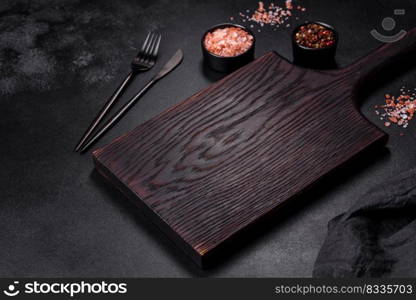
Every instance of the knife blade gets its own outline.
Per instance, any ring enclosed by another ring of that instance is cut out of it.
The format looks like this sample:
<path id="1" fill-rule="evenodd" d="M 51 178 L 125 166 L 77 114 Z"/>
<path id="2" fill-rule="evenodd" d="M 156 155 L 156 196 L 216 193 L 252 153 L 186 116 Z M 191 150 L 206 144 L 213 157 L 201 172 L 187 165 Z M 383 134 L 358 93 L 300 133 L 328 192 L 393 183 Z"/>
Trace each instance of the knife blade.
<path id="1" fill-rule="evenodd" d="M 113 117 L 106 122 L 97 132 L 85 145 L 80 151 L 80 153 L 83 153 L 91 146 L 119 120 L 137 101 L 150 87 L 173 70 L 182 62 L 183 58 L 183 53 L 180 48 L 167 62 L 162 68 L 142 89 L 122 107 L 115 113 Z"/>
<path id="2" fill-rule="evenodd" d="M 153 79 L 154 80 L 159 80 L 170 72 L 177 66 L 182 62 L 183 58 L 183 53 L 181 49 L 179 49 L 162 68 L 159 72 Z"/>

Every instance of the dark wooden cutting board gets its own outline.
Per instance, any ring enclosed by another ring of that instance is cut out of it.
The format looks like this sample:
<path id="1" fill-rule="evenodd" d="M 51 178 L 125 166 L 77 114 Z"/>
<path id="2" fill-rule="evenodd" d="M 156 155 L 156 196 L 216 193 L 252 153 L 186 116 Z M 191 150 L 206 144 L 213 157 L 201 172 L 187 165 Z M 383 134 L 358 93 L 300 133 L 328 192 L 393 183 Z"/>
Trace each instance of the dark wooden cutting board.
<path id="1" fill-rule="evenodd" d="M 143 124 L 93 153 L 97 169 L 121 190 L 200 265 L 221 245 L 243 229 L 275 210 L 286 201 L 295 197 L 321 178 L 368 147 L 377 143 L 381 145 L 386 141 L 387 135 L 365 119 L 357 109 L 355 102 L 357 88 L 367 84 L 382 68 L 396 62 L 399 57 L 412 53 L 416 48 L 415 31 L 411 31 L 405 38 L 398 42 L 384 46 L 358 62 L 346 68 L 332 71 L 317 71 L 301 68 L 292 64 L 272 51 L 253 62 Z"/>

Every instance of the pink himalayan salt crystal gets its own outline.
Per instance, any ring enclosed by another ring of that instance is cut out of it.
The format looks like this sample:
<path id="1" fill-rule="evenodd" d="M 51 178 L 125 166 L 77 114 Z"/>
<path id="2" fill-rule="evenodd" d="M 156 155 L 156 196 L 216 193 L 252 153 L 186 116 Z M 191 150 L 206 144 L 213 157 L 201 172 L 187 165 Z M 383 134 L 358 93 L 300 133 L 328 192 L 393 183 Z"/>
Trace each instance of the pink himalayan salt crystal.
<path id="1" fill-rule="evenodd" d="M 225 28 L 220 28 L 208 33 L 204 40 L 204 45 L 207 50 L 212 53 L 221 56 L 226 57 L 230 57 L 239 55 L 245 52 L 252 46 L 253 42 L 253 36 L 246 31 L 238 27 L 227 27 Z"/>

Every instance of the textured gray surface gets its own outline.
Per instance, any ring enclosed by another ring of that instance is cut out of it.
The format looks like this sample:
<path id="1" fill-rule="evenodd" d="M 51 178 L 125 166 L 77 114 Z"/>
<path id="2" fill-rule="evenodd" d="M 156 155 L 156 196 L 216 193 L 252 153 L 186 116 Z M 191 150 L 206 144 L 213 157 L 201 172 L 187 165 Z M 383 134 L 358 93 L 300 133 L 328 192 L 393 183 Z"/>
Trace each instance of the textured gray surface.
<path id="1" fill-rule="evenodd" d="M 142 5 L 136 1 L 120 1 L 116 3 L 112 1 L 93 2 L 89 1 L 63 1 L 3 1 L 0 11 L 3 15 L 0 23 L 1 61 L 2 65 L 1 71 L 0 90 L 1 94 L 10 94 L 25 90 L 47 90 L 71 86 L 75 80 L 87 86 L 100 82 L 107 82 L 113 79 L 123 61 L 123 56 L 127 49 L 137 52 L 137 28 L 156 29 L 162 27 L 162 22 L 168 22 L 170 16 L 175 16 L 175 12 L 182 11 L 187 6 L 187 2 L 177 2 L 173 12 L 172 5 L 163 5 L 163 1 L 158 3 Z M 67 74 L 67 80 L 61 80 Z"/>
<path id="2" fill-rule="evenodd" d="M 178 48 L 184 49 L 185 59 L 181 66 L 149 92 L 101 141 L 102 145 L 201 89 L 222 76 L 202 67 L 199 37 L 209 26 L 226 21 L 242 10 L 255 7 L 255 1 L 2 1 L 0 5 L 0 135 L 2 143 L 0 150 L 0 276 L 213 276 L 218 277 L 311 276 L 314 262 L 325 236 L 327 221 L 350 207 L 367 188 L 400 171 L 416 165 L 416 131 L 413 123 L 401 137 L 394 127 L 387 130 L 391 137 L 386 150 L 356 161 L 310 192 L 300 204 L 293 207 L 235 253 L 216 267 L 206 271 L 199 270 L 146 221 L 126 199 L 94 171 L 90 155 L 79 156 L 71 151 L 86 126 L 129 69 L 129 63 L 149 29 L 158 29 L 163 33 L 160 61 L 164 61 Z M 298 0 L 308 10 L 292 22 L 292 27 L 274 31 L 266 29 L 257 34 L 257 56 L 272 49 L 291 60 L 290 32 L 293 25 L 308 20 L 321 20 L 336 26 L 341 36 L 337 58 L 340 67 L 349 64 L 380 44 L 368 35 L 373 27 L 379 28 L 383 17 L 391 15 L 394 8 L 407 8 L 408 14 L 397 24 L 407 28 L 415 25 L 411 18 L 412 1 L 352 1 Z M 384 92 L 396 93 L 404 83 L 410 87 L 416 87 L 416 76 L 410 71 L 381 86 L 365 97 L 362 110 L 376 125 L 383 126 L 373 113 L 373 105 L 382 103 Z M 150 76 L 151 72 L 137 78 L 125 95 L 124 101 L 141 87 Z"/>

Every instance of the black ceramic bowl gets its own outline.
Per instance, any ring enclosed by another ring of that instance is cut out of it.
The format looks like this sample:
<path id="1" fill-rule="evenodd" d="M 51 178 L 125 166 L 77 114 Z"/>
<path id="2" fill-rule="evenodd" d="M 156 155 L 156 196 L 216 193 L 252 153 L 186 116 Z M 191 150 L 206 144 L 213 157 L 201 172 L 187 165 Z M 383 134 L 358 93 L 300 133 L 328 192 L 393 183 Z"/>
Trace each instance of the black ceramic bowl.
<path id="1" fill-rule="evenodd" d="M 231 72 L 239 68 L 248 63 L 254 59 L 255 41 L 255 37 L 252 31 L 243 26 L 235 24 L 229 23 L 223 23 L 215 26 L 206 31 L 203 35 L 201 40 L 201 44 L 204 62 L 213 69 L 220 72 Z M 236 56 L 228 57 L 220 56 L 211 52 L 206 49 L 204 44 L 205 38 L 208 33 L 220 28 L 225 28 L 227 27 L 238 27 L 249 33 L 253 38 L 253 42 L 251 47 L 245 52 L 241 54 Z"/>
<path id="2" fill-rule="evenodd" d="M 309 67 L 324 68 L 329 67 L 335 64 L 335 58 L 336 50 L 338 42 L 338 34 L 336 30 L 331 26 L 325 23 L 321 22 L 308 22 L 302 24 L 295 28 L 292 35 L 292 43 L 294 63 Z M 332 31 L 335 39 L 334 44 L 328 47 L 322 48 L 311 48 L 300 45 L 296 41 L 295 35 L 299 31 L 300 27 L 307 25 L 312 23 L 320 25 Z"/>

